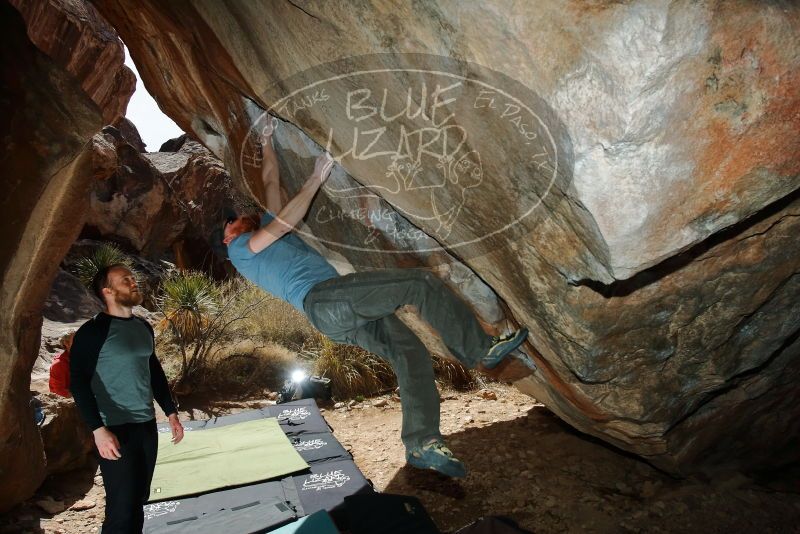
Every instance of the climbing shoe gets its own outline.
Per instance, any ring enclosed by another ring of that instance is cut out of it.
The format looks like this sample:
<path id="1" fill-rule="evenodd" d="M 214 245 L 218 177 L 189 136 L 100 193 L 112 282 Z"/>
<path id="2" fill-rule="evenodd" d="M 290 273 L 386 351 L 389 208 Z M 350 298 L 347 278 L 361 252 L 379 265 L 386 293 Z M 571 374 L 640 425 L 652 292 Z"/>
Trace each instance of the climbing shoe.
<path id="1" fill-rule="evenodd" d="M 466 469 L 463 463 L 455 457 L 443 441 L 439 439 L 435 439 L 421 446 L 415 447 L 407 451 L 406 456 L 407 462 L 414 467 L 422 469 L 431 469 L 450 477 L 457 478 L 462 478 L 466 476 Z"/>
<path id="2" fill-rule="evenodd" d="M 526 327 L 504 336 L 494 336 L 490 347 L 486 356 L 482 357 L 481 364 L 487 369 L 493 369 L 507 356 L 513 351 L 518 348 L 527 337 L 529 332 Z"/>

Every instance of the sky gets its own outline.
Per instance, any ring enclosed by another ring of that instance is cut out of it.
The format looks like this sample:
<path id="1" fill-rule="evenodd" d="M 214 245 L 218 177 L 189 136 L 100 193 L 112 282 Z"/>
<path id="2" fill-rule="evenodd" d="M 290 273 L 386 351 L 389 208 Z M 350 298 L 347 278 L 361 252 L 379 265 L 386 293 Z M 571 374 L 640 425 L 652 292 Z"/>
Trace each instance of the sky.
<path id="1" fill-rule="evenodd" d="M 126 117 L 136 126 L 148 152 L 156 152 L 165 141 L 180 136 L 183 132 L 169 117 L 162 113 L 152 96 L 148 93 L 140 79 L 139 73 L 130 57 L 126 46 L 125 51 L 125 65 L 132 69 L 137 78 L 136 89 L 127 107 Z"/>

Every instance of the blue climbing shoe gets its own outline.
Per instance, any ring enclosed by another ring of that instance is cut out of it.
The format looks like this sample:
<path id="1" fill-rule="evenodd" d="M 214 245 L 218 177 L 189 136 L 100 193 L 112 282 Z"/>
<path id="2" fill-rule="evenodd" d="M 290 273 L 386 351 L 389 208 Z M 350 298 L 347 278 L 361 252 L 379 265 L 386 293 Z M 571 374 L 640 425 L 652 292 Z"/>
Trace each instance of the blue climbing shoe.
<path id="1" fill-rule="evenodd" d="M 407 462 L 414 467 L 422 469 L 431 469 L 450 477 L 457 478 L 462 478 L 466 476 L 466 469 L 463 463 L 457 459 L 441 439 L 435 439 L 421 446 L 415 447 L 407 451 L 406 456 Z"/>
<path id="2" fill-rule="evenodd" d="M 520 346 L 527 337 L 529 332 L 525 327 L 515 332 L 501 337 L 496 336 L 492 338 L 492 343 L 486 356 L 482 357 L 481 364 L 487 369 L 494 369 L 503 359 Z"/>

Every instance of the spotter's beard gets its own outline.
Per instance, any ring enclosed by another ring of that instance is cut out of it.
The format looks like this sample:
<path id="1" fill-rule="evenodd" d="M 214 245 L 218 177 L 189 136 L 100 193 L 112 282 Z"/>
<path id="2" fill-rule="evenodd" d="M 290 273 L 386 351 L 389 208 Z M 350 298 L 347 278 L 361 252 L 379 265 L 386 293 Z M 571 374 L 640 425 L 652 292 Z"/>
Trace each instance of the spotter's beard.
<path id="1" fill-rule="evenodd" d="M 124 296 L 122 295 L 117 295 L 116 300 L 119 305 L 127 307 L 133 307 L 139 305 L 143 302 L 143 297 L 142 293 L 137 291 Z"/>

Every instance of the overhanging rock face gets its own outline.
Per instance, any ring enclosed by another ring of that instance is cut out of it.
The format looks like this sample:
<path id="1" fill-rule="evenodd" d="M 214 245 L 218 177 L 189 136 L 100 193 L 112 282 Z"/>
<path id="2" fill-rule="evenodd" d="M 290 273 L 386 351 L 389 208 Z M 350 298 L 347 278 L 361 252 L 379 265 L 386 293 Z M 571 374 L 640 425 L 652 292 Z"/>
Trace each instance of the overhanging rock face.
<path id="1" fill-rule="evenodd" d="M 98 0 L 94 3 L 125 39 L 146 85 L 166 113 L 223 159 L 234 175 L 259 196 L 256 138 L 266 108 L 283 120 L 276 137 L 282 148 L 298 146 L 291 136 L 297 127 L 315 149 L 329 148 L 346 172 L 333 179 L 312 208 L 308 225 L 332 253 L 363 267 L 391 264 L 378 249 L 428 255 L 427 239 L 445 246 L 495 291 L 516 321 L 531 327 L 530 350 L 535 352 L 541 371 L 518 384 L 575 426 L 677 473 L 712 466 L 778 463 L 798 458 L 800 427 L 800 311 L 800 252 L 797 245 L 800 177 L 800 7 L 722 2 L 541 2 L 510 5 L 501 2 L 353 5 L 349 2 L 198 2 L 187 4 Z M 311 167 L 313 152 L 282 155 L 287 192 L 293 192 Z M 418 229 L 416 237 L 397 228 Z"/>

